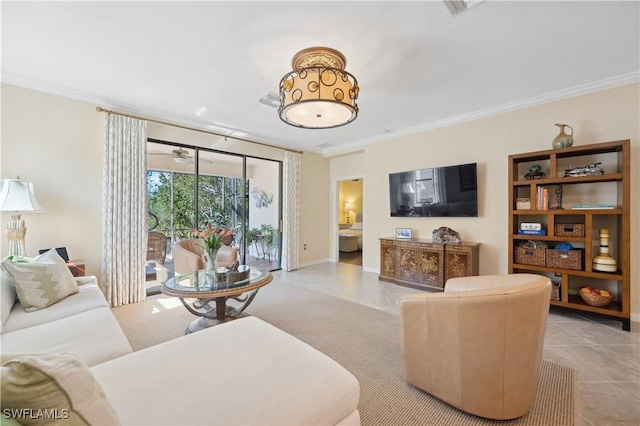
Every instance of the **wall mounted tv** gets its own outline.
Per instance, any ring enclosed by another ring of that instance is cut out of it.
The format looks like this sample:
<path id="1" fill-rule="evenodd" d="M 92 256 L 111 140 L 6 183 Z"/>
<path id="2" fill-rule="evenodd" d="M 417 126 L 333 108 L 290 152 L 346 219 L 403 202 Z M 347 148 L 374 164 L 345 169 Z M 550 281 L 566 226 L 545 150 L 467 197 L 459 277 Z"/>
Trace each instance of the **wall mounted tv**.
<path id="1" fill-rule="evenodd" d="M 477 186 L 477 163 L 460 165 L 423 169 L 389 174 L 390 204 L 390 216 L 415 217 L 478 217 Z"/>

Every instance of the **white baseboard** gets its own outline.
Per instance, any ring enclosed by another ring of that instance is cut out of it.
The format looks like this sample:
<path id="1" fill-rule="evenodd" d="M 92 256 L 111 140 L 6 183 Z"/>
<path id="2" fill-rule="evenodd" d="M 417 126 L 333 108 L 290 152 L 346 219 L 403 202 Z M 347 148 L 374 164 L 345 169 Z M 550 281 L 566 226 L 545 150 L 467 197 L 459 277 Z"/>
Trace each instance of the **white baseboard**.
<path id="1" fill-rule="evenodd" d="M 332 260 L 328 258 L 325 259 L 317 260 L 309 262 L 302 263 L 298 266 L 301 268 L 312 266 L 324 263 L 331 262 L 335 262 L 335 260 Z"/>
<path id="2" fill-rule="evenodd" d="M 379 275 L 380 271 L 379 268 L 374 268 L 364 267 L 363 265 L 363 271 L 368 272 L 374 273 Z"/>

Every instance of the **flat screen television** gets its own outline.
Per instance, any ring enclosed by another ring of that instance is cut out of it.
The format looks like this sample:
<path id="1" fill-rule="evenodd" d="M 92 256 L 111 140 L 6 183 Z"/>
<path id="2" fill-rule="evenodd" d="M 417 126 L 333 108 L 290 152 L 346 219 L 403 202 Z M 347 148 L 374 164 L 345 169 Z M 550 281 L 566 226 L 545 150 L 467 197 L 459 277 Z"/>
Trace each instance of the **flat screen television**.
<path id="1" fill-rule="evenodd" d="M 477 186 L 477 163 L 459 165 L 443 167 L 430 168 L 389 174 L 390 206 L 390 216 L 415 217 L 478 217 Z"/>

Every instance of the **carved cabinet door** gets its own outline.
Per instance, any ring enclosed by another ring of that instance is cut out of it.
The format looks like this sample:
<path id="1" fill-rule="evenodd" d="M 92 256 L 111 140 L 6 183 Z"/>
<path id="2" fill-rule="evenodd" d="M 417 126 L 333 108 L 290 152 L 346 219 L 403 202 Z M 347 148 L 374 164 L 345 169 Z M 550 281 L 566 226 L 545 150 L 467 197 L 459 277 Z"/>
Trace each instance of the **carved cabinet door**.
<path id="1" fill-rule="evenodd" d="M 447 245 L 445 255 L 444 282 L 451 278 L 453 278 L 473 275 L 473 252 L 471 247 L 460 245 Z"/>
<path id="2" fill-rule="evenodd" d="M 397 268 L 396 272 L 399 280 L 414 283 L 418 282 L 420 273 L 419 272 L 419 252 L 414 245 L 399 243 L 397 250 Z"/>
<path id="3" fill-rule="evenodd" d="M 385 278 L 396 278 L 396 245 L 392 242 L 382 241 L 380 249 L 380 262 L 381 266 L 380 275 Z"/>
<path id="4" fill-rule="evenodd" d="M 443 281 L 444 271 L 443 265 L 444 259 L 444 245 L 430 244 L 422 247 L 419 253 L 420 276 L 419 283 L 422 284 L 440 289 L 444 288 L 444 279 Z"/>

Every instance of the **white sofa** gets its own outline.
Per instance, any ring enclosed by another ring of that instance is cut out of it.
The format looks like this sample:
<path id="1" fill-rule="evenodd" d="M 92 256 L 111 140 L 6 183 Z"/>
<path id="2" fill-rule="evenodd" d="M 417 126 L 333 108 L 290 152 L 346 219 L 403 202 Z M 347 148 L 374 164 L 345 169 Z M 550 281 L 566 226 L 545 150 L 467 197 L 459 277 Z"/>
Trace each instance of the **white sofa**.
<path id="1" fill-rule="evenodd" d="M 7 308 L 15 298 L 15 292 L 3 271 L 2 288 L 2 329 L 0 337 L 3 359 L 9 359 L 18 354 L 74 352 L 86 363 L 101 386 L 123 425 L 230 425 L 331 424 L 356 425 L 360 423 L 357 407 L 359 400 L 359 385 L 354 376 L 330 358 L 292 336 L 254 317 L 240 319 L 166 342 L 134 353 L 93 277 L 79 277 L 80 291 L 46 308 L 33 312 L 26 312 L 17 300 L 7 315 Z"/>

